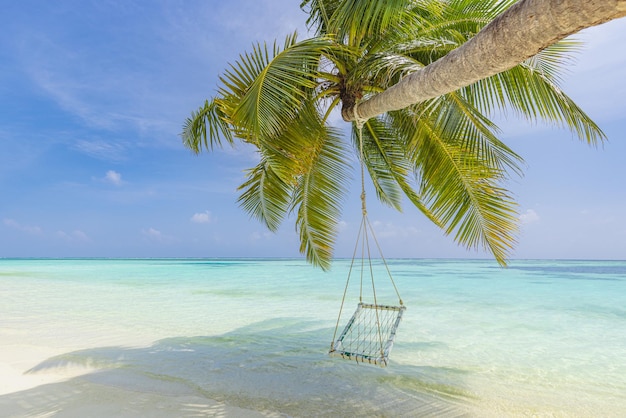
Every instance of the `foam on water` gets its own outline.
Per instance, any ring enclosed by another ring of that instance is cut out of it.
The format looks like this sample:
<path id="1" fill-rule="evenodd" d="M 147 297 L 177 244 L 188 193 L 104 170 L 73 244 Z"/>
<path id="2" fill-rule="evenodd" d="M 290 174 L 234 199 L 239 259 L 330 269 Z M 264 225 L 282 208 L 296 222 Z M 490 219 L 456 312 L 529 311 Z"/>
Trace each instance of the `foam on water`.
<path id="1" fill-rule="evenodd" d="M 126 391 L 210 399 L 269 415 L 278 413 L 296 416 L 333 416 L 515 415 L 616 416 L 626 411 L 626 261 L 517 261 L 504 270 L 491 261 L 445 260 L 392 260 L 389 265 L 407 308 L 387 370 L 327 357 L 350 262 L 338 260 L 330 273 L 323 273 L 297 260 L 0 260 L 0 346 L 40 347 L 54 353 L 29 366 L 28 374 L 43 376 L 56 370 L 79 366 L 88 372 L 76 379 Z M 382 263 L 374 263 L 379 303 L 396 303 Z M 33 390 L 0 395 L 0 406 L 32 416 L 33 410 L 19 409 L 25 398 L 35 398 Z M 348 317 L 358 301 L 358 284 L 350 286 L 346 310 Z M 43 403 L 38 411 L 52 410 L 59 405 Z"/>

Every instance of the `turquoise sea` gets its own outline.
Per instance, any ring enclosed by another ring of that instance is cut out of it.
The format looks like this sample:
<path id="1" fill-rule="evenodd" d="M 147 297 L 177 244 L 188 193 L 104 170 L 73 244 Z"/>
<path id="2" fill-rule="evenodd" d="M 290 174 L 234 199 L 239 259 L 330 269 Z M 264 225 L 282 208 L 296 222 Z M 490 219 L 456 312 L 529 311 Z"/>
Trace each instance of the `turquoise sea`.
<path id="1" fill-rule="evenodd" d="M 12 389 L 8 382 L 0 394 L 0 416 L 20 417 L 77 416 L 146 416 L 199 416 L 346 417 L 369 416 L 552 416 L 613 417 L 626 416 L 626 261 L 513 261 L 506 269 L 489 260 L 388 259 L 389 267 L 406 307 L 387 369 L 329 357 L 328 354 L 351 261 L 336 260 L 330 272 L 325 273 L 295 259 L 0 259 L 0 364 L 4 370 L 31 380 L 28 386 Z M 374 262 L 378 302 L 396 303 L 382 262 Z M 351 284 L 346 301 L 348 317 L 358 302 L 358 290 Z M 71 369 L 71 376 L 61 380 L 47 379 Z"/>

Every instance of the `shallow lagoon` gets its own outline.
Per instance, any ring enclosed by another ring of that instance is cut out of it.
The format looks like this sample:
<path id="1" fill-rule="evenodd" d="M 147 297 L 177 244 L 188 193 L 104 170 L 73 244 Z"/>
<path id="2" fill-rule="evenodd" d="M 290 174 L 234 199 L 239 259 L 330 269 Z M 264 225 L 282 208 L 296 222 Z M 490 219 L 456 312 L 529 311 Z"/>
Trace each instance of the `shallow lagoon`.
<path id="1" fill-rule="evenodd" d="M 0 367 L 7 379 L 0 386 L 0 409 L 12 416 L 36 416 L 56 411 L 60 416 L 105 415 L 113 411 L 127 417 L 139 414 L 192 416 L 196 415 L 269 416 L 443 416 L 617 416 L 626 412 L 626 261 L 515 261 L 504 270 L 491 260 L 389 260 L 389 266 L 407 307 L 387 369 L 327 357 L 350 264 L 348 260 L 337 260 L 328 274 L 314 269 L 300 260 L 269 259 L 23 260 L 0 259 L 0 355 Z M 379 302 L 396 303 L 381 262 L 374 265 Z M 358 290 L 351 284 L 346 302 L 348 315 L 358 301 Z"/>

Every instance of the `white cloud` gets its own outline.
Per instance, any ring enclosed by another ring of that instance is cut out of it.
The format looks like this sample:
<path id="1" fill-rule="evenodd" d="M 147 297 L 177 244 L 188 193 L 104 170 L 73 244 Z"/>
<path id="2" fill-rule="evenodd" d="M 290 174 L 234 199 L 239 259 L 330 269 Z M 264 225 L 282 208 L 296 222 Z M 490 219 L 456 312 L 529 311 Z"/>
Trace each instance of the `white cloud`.
<path id="1" fill-rule="evenodd" d="M 180 242 L 180 240 L 173 236 L 165 234 L 158 230 L 152 227 L 141 230 L 141 234 L 148 240 L 154 243 L 157 243 L 165 245 L 170 245 L 175 244 Z"/>
<path id="2" fill-rule="evenodd" d="M 122 161 L 126 159 L 126 151 L 128 147 L 122 143 L 119 142 L 98 140 L 78 140 L 73 144 L 73 148 L 80 152 L 101 160 L 116 162 Z"/>
<path id="3" fill-rule="evenodd" d="M 201 223 L 208 223 L 212 222 L 213 219 L 210 211 L 206 211 L 201 213 L 196 213 L 190 218 L 191 222 L 203 224 Z"/>
<path id="4" fill-rule="evenodd" d="M 4 225 L 9 227 L 29 234 L 38 235 L 43 232 L 39 226 L 23 225 L 16 221 L 12 219 L 5 218 L 3 221 Z"/>
<path id="5" fill-rule="evenodd" d="M 400 226 L 396 225 L 391 222 L 373 221 L 372 225 L 378 238 L 393 238 L 402 237 L 404 238 L 417 235 L 419 234 L 419 230 L 412 226 Z"/>
<path id="6" fill-rule="evenodd" d="M 65 231 L 57 231 L 57 236 L 68 241 L 77 242 L 90 242 L 91 240 L 86 233 L 80 230 L 75 230 L 70 233 L 66 233 Z"/>
<path id="7" fill-rule="evenodd" d="M 88 235 L 84 232 L 80 230 L 75 230 L 72 232 L 72 236 L 76 239 L 77 239 L 81 241 L 89 241 L 89 239 Z"/>
<path id="8" fill-rule="evenodd" d="M 153 240 L 157 241 L 161 241 L 163 238 L 163 236 L 161 232 L 151 227 L 152 228 L 142 230 L 142 234 L 147 237 Z"/>
<path id="9" fill-rule="evenodd" d="M 539 221 L 540 219 L 539 215 L 532 209 L 528 209 L 528 210 L 519 216 L 519 219 L 522 224 L 529 224 L 534 223 Z"/>
<path id="10" fill-rule="evenodd" d="M 115 171 L 111 170 L 108 170 L 105 176 L 105 181 L 106 181 L 117 186 L 121 185 L 122 183 L 122 178 L 121 174 Z"/>

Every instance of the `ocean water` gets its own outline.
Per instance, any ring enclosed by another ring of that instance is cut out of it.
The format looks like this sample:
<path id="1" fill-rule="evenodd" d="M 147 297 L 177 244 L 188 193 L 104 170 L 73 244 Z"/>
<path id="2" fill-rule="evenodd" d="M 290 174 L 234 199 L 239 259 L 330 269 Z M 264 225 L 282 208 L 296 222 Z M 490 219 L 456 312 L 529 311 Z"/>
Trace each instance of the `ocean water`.
<path id="1" fill-rule="evenodd" d="M 490 260 L 388 260 L 389 268 L 406 307 L 387 369 L 328 357 L 351 261 L 337 260 L 327 274 L 295 259 L 166 259 L 24 260 L 4 259 L 0 261 L 0 347 L 52 354 L 24 370 L 26 375 L 42 378 L 65 368 L 83 366 L 84 372 L 70 378 L 76 390 L 66 391 L 66 381 L 0 394 L 0 416 L 62 416 L 66 407 L 90 415 L 90 404 L 84 402 L 87 382 L 99 407 L 133 416 L 128 401 L 106 395 L 109 389 L 165 397 L 194 396 L 175 416 L 202 416 L 197 400 L 204 398 L 267 416 L 582 416 L 626 416 L 626 261 L 514 261 L 506 270 Z M 373 267 L 378 303 L 398 303 L 383 263 L 375 261 Z M 359 301 L 359 271 L 353 271 L 340 324 L 345 323 Z M 367 274 L 363 301 L 371 298 Z"/>

